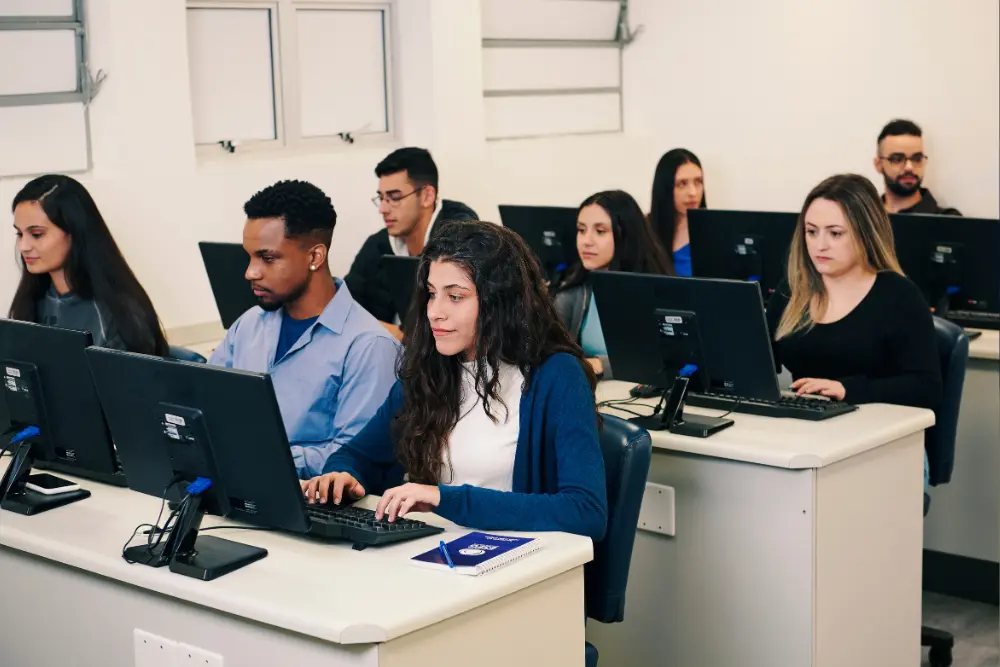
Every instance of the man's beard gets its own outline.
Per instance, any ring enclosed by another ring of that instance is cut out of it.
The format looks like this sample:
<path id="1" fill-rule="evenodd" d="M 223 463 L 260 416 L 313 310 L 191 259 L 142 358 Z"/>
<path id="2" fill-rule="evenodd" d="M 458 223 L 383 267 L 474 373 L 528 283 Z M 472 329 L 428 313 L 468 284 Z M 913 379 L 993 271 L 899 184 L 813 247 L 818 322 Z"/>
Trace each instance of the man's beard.
<path id="1" fill-rule="evenodd" d="M 913 185 L 906 185 L 899 182 L 898 178 L 895 180 L 890 179 L 888 175 L 884 175 L 885 184 L 887 189 L 897 196 L 906 197 L 918 192 L 922 184 L 921 179 L 914 174 L 906 174 L 914 176 L 916 180 Z"/>
<path id="2" fill-rule="evenodd" d="M 283 298 L 266 301 L 258 296 L 258 305 L 266 312 L 275 312 L 289 302 L 294 302 L 303 296 L 307 288 L 308 282 L 304 281 L 285 297 Z"/>

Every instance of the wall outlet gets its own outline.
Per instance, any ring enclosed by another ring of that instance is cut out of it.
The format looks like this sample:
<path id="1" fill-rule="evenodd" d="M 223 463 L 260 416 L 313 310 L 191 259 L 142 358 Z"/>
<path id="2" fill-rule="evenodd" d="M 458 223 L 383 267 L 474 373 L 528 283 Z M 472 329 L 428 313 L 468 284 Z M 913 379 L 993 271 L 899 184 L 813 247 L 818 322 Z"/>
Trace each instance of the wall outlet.
<path id="1" fill-rule="evenodd" d="M 644 530 L 675 537 L 675 491 L 673 487 L 647 482 L 644 492 L 639 517 L 638 528 Z"/>
<path id="2" fill-rule="evenodd" d="M 223 656 L 206 650 L 183 643 L 179 643 L 177 646 L 175 662 L 170 667 L 224 667 L 224 663 Z"/>
<path id="3" fill-rule="evenodd" d="M 134 667 L 174 667 L 177 643 L 173 641 L 136 628 L 133 635 L 134 647 Z"/>

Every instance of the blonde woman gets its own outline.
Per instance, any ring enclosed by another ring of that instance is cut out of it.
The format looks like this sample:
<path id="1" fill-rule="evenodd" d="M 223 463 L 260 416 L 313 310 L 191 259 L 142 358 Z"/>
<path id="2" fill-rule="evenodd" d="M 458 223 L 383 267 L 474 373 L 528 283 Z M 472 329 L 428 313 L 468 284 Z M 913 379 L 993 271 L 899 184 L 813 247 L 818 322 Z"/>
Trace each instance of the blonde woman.
<path id="1" fill-rule="evenodd" d="M 874 186 L 864 177 L 851 174 L 832 176 L 815 187 L 805 200 L 790 248 L 787 282 L 774 293 L 768 307 L 776 364 L 785 366 L 795 379 L 791 386 L 798 394 L 817 394 L 856 404 L 882 402 L 936 409 L 941 399 L 942 385 L 932 314 L 919 289 L 903 275 L 895 255 L 892 229 Z"/>

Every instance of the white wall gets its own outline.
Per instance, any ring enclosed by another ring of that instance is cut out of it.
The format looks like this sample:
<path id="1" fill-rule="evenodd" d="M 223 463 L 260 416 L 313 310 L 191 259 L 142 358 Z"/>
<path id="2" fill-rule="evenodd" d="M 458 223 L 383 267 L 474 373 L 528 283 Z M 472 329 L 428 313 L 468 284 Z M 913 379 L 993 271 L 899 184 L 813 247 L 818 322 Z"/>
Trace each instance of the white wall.
<path id="1" fill-rule="evenodd" d="M 890 116 L 909 116 L 924 126 L 931 160 L 928 182 L 940 199 L 971 215 L 998 216 L 999 146 L 997 1 L 971 0 L 943 5 L 927 0 L 758 0 L 754 2 L 631 0 L 633 21 L 646 29 L 625 54 L 625 135 L 484 142 L 479 4 L 473 0 L 402 0 L 396 4 L 394 46 L 398 143 L 430 147 L 440 167 L 442 195 L 467 202 L 485 218 L 497 219 L 498 203 L 575 204 L 594 191 L 621 186 L 647 206 L 653 168 L 662 151 L 683 144 L 705 161 L 710 204 L 727 208 L 796 209 L 810 187 L 834 171 L 853 170 L 870 175 L 875 135 Z M 241 240 L 243 202 L 259 188 L 286 177 L 310 180 L 330 194 L 339 216 L 331 257 L 334 272 L 342 275 L 365 237 L 380 228 L 380 219 L 369 201 L 375 189 L 374 166 L 394 146 L 354 147 L 328 154 L 231 157 L 204 163 L 195 157 L 190 110 L 183 0 L 88 0 L 92 66 L 110 74 L 91 111 L 94 170 L 81 178 L 90 188 L 168 328 L 218 319 L 196 244 L 198 240 Z M 12 259 L 0 262 L 0 303 L 8 303 L 18 276 Z M 9 202 L 24 180 L 0 179 L 0 225 L 10 223 Z"/>
<path id="2" fill-rule="evenodd" d="M 631 133 L 656 136 L 663 148 L 682 145 L 696 152 L 706 165 L 709 205 L 728 208 L 797 210 L 811 187 L 835 171 L 855 171 L 876 179 L 872 163 L 878 131 L 893 117 L 908 117 L 922 126 L 929 160 L 926 183 L 938 199 L 971 215 L 997 218 L 1000 200 L 1000 46 L 998 40 L 1000 5 L 996 0 L 967 0 L 945 3 L 935 0 L 760 0 L 752 2 L 632 0 L 632 20 L 647 27 L 639 40 L 625 53 L 626 125 Z"/>

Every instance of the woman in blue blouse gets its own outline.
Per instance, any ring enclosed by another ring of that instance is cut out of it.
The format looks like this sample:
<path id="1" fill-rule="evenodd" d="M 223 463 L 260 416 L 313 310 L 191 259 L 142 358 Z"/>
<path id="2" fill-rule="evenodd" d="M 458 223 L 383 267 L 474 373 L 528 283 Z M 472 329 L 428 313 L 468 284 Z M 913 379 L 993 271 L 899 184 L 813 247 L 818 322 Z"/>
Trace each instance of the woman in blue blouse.
<path id="1" fill-rule="evenodd" d="M 411 512 L 432 511 L 460 525 L 487 530 L 564 531 L 601 539 L 605 532 L 607 513 L 605 478 L 594 395 L 596 377 L 578 346 L 560 322 L 548 294 L 541 268 L 521 238 L 492 222 L 447 222 L 422 253 L 415 284 L 414 306 L 408 315 L 398 381 L 384 404 L 358 436 L 328 458 L 323 475 L 302 484 L 308 501 L 338 503 L 373 493 L 382 495 L 375 514 L 393 521 Z"/>
<path id="2" fill-rule="evenodd" d="M 587 277 L 590 271 L 606 270 L 658 274 L 671 274 L 669 257 L 657 239 L 637 202 L 626 192 L 617 190 L 600 192 L 589 197 L 580 205 L 577 216 L 577 240 L 578 260 L 569 270 L 564 281 L 558 286 L 555 296 L 556 309 L 569 332 L 579 341 L 587 358 L 597 374 L 605 379 L 612 377 L 601 325 Z"/>
<path id="3" fill-rule="evenodd" d="M 687 211 L 693 208 L 706 208 L 703 172 L 700 161 L 694 153 L 681 147 L 669 151 L 662 156 L 655 171 L 652 193 L 652 202 L 649 217 L 652 227 L 664 246 L 671 254 L 671 273 L 680 276 L 692 276 Z"/>

